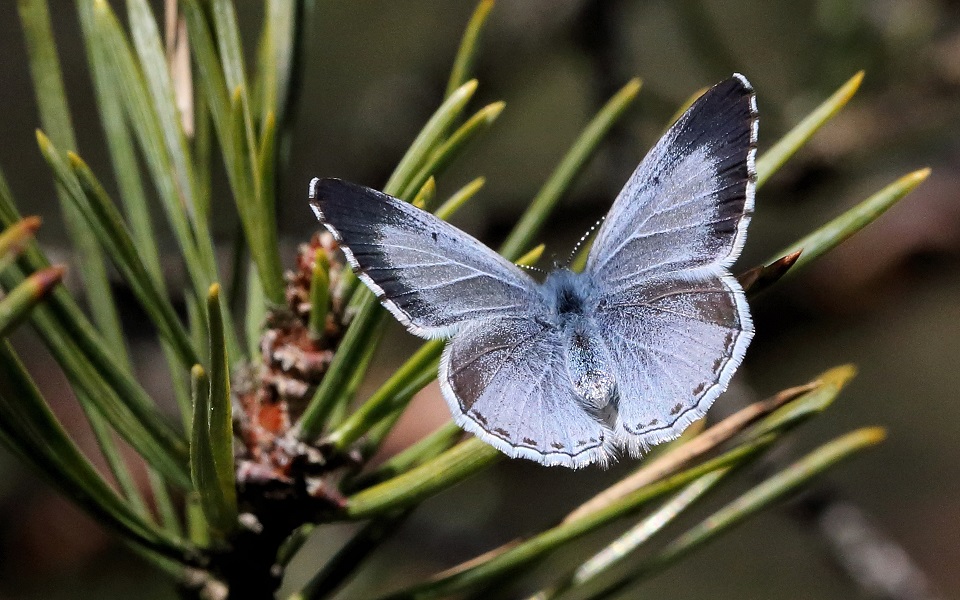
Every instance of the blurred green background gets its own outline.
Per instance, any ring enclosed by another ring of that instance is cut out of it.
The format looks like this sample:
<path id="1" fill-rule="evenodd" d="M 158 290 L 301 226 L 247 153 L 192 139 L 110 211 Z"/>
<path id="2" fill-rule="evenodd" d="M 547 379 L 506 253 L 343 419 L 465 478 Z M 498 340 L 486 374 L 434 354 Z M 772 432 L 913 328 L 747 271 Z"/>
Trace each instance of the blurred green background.
<path id="1" fill-rule="evenodd" d="M 635 74 L 645 81 L 638 101 L 553 218 L 546 261 L 563 260 L 578 237 L 606 211 L 619 188 L 681 103 L 693 92 L 739 71 L 748 76 L 759 94 L 761 151 L 857 71 L 866 69 L 865 83 L 850 105 L 762 190 L 740 267 L 749 267 L 904 173 L 926 166 L 934 167 L 930 179 L 885 216 L 800 275 L 753 302 L 757 334 L 735 386 L 718 401 L 713 415 L 799 382 L 837 363 L 856 362 L 861 373 L 826 416 L 799 431 L 791 450 L 798 451 L 859 424 L 888 426 L 889 441 L 829 475 L 830 489 L 857 505 L 878 529 L 898 543 L 929 579 L 930 598 L 960 596 L 960 138 L 960 2 L 945 0 L 696 1 L 500 0 L 490 19 L 476 71 L 481 83 L 476 104 L 503 99 L 508 107 L 492 131 L 438 183 L 440 197 L 480 174 L 488 185 L 454 222 L 492 245 L 501 238 L 591 115 L 608 96 Z M 441 99 L 448 70 L 474 2 L 417 0 L 333 2 L 316 1 L 286 172 L 281 175 L 280 225 L 287 257 L 318 228 L 304 201 L 311 176 L 337 176 L 380 188 L 406 146 Z M 426 503 L 343 597 L 363 597 L 367 587 L 409 582 L 550 523 L 625 470 L 570 472 L 513 460 Z M 0 452 L 0 598 L 175 598 L 167 583 L 23 469 L 6 452 Z M 829 599 L 867 597 L 832 560 L 825 539 L 793 509 L 766 513 L 624 597 Z M 50 175 L 36 147 L 32 130 L 39 124 L 14 2 L 0 5 L 0 163 L 25 213 L 46 217 L 40 240 L 54 253 L 67 246 Z M 81 153 L 97 172 L 109 173 L 73 2 L 50 3 Z M 16 336 L 59 413 L 93 452 L 96 445 L 79 424 L 83 420 L 52 363 L 28 333 Z M 449 418 L 438 391 L 432 386 L 420 395 L 389 448 L 397 449 Z M 153 368 L 164 372 L 140 314 L 124 315 L 132 343 L 139 372 L 150 390 Z M 302 581 L 335 549 L 338 539 L 316 539 L 291 568 L 290 582 Z M 371 379 L 389 372 L 417 342 L 397 326 Z M 262 5 L 238 2 L 246 40 L 256 39 Z M 227 254 L 236 223 L 216 218 L 222 251 Z M 546 571 L 585 552 L 595 538 L 540 568 Z M 903 564 L 891 549 L 889 577 Z M 175 282 L 184 277 L 173 260 L 168 273 Z"/>

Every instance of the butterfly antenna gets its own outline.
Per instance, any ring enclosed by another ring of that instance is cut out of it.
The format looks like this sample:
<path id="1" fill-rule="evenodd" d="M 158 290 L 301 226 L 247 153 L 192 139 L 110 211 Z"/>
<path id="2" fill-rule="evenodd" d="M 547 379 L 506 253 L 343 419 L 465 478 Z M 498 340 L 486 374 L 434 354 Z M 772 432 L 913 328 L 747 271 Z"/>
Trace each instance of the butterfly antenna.
<path id="1" fill-rule="evenodd" d="M 537 267 L 528 265 L 515 265 L 518 267 L 525 270 L 545 275 L 546 271 Z"/>
<path id="2" fill-rule="evenodd" d="M 606 216 L 602 217 L 583 234 L 572 250 L 566 262 L 566 267 L 572 264 L 578 252 L 586 242 L 603 222 Z"/>

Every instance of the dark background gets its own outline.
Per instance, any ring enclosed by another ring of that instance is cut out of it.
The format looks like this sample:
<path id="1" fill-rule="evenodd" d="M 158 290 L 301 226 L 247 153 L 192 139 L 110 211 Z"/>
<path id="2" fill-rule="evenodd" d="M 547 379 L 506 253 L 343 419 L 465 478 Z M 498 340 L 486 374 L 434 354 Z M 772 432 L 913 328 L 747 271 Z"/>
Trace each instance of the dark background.
<path id="1" fill-rule="evenodd" d="M 796 434 L 789 453 L 798 453 L 858 425 L 886 425 L 889 441 L 831 473 L 826 482 L 860 507 L 926 574 L 937 598 L 960 593 L 960 417 L 958 357 L 960 353 L 960 197 L 960 8 L 956 2 L 927 0 L 681 1 L 502 0 L 492 13 L 475 71 L 482 85 L 472 106 L 503 99 L 508 106 L 495 127 L 438 183 L 441 198 L 479 174 L 488 177 L 485 189 L 454 221 L 492 245 L 501 239 L 597 107 L 633 75 L 645 80 L 638 100 L 549 222 L 547 261 L 565 258 L 573 243 L 609 206 L 619 187 L 688 95 L 737 71 L 747 74 L 759 94 L 761 152 L 860 68 L 868 74 L 853 102 L 760 192 L 741 267 L 751 266 L 896 178 L 926 165 L 934 168 L 929 180 L 881 219 L 797 277 L 753 302 L 758 332 L 734 389 L 717 402 L 716 414 L 809 378 L 836 364 L 854 362 L 861 373 L 830 410 Z M 290 150 L 290 168 L 282 175 L 280 223 L 286 259 L 317 227 L 304 202 L 311 176 L 336 176 L 379 187 L 442 96 L 448 70 L 474 2 L 395 1 L 318 2 L 307 45 L 305 72 Z M 426 503 L 345 597 L 362 597 L 364 586 L 408 582 L 548 524 L 626 470 L 569 472 L 512 460 Z M 170 585 L 0 451 L 0 598 L 173 598 Z M 769 511 L 624 597 L 825 599 L 865 597 L 829 559 L 823 539 L 784 510 Z M 40 239 L 52 253 L 69 256 L 50 175 L 35 145 L 33 130 L 39 124 L 14 2 L 0 3 L 0 164 L 24 212 L 46 217 Z M 105 177 L 109 174 L 73 3 L 55 1 L 51 4 L 81 154 Z M 22 333 L 16 337 L 61 417 L 93 449 L 59 375 L 35 340 Z M 417 400 L 390 447 L 398 448 L 449 418 L 436 389 L 428 388 Z M 314 541 L 292 566 L 290 583 L 302 582 L 352 529 L 345 525 Z M 133 345 L 146 385 L 164 397 L 163 372 L 149 336 Z M 416 341 L 396 327 L 369 385 L 381 380 Z M 221 181 L 223 216 L 217 220 L 225 254 L 235 227 L 226 185 Z M 260 4 L 240 3 L 246 41 L 257 39 Z M 583 555 L 598 538 L 557 558 L 562 563 Z M 127 323 L 132 336 L 140 329 L 134 314 Z"/>

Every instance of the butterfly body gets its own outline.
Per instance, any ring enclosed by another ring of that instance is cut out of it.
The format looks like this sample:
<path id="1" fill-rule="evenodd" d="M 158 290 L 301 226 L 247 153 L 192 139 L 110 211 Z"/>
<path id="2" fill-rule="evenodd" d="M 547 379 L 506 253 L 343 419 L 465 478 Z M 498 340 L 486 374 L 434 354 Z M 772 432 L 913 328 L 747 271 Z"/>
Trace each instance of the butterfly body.
<path id="1" fill-rule="evenodd" d="M 702 417 L 733 376 L 752 337 L 753 327 L 744 293 L 728 269 L 740 252 L 753 206 L 757 118 L 753 91 L 744 77 L 737 75 L 709 89 L 669 130 L 637 167 L 597 232 L 582 274 L 558 268 L 540 283 L 471 236 L 425 212 L 375 190 L 334 179 L 315 179 L 311 184 L 311 205 L 320 222 L 336 237 L 356 273 L 386 307 L 410 332 L 425 338 L 449 338 L 438 368 L 441 390 L 457 423 L 510 456 L 574 468 L 593 463 L 606 464 L 621 450 L 637 456 L 654 445 L 677 437 L 691 422 Z"/>
<path id="2" fill-rule="evenodd" d="M 548 308 L 550 327 L 560 332 L 566 368 L 570 384 L 581 402 L 587 410 L 602 410 L 613 398 L 615 381 L 606 367 L 610 359 L 601 339 L 597 334 L 598 325 L 592 317 L 597 307 L 596 286 L 588 274 L 574 272 L 563 267 L 550 272 L 540 288 Z"/>

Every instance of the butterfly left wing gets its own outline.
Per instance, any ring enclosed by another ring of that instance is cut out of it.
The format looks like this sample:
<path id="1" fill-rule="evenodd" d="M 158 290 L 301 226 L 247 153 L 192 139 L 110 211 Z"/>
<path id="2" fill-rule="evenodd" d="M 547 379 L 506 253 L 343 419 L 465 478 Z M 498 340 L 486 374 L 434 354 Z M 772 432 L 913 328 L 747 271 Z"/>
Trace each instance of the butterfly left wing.
<path id="1" fill-rule="evenodd" d="M 310 188 L 311 205 L 317 217 L 339 242 L 355 272 L 376 294 L 381 303 L 413 334 L 427 338 L 449 337 L 469 321 L 502 317 L 535 315 L 545 310 L 535 283 L 526 273 L 471 236 L 436 217 L 407 203 L 372 189 L 336 179 L 313 179 Z"/>
<path id="2" fill-rule="evenodd" d="M 573 392 L 565 364 L 564 339 L 559 330 L 544 319 L 502 318 L 475 322 L 464 327 L 449 343 L 441 359 L 439 380 L 443 394 L 455 419 L 460 426 L 511 457 L 523 457 L 548 466 L 557 465 L 575 468 L 594 463 L 605 464 L 611 460 L 615 442 L 608 416 L 589 414 Z"/>
<path id="3" fill-rule="evenodd" d="M 425 212 L 378 191 L 333 179 L 320 179 L 311 183 L 311 204 L 319 219 L 340 243 L 353 268 L 392 313 L 414 333 L 426 337 L 452 337 L 441 358 L 439 378 L 443 394 L 458 424 L 508 455 L 534 460 L 543 464 L 576 467 L 609 460 L 615 440 L 610 425 L 585 412 L 574 395 L 567 377 L 560 331 L 549 321 L 547 308 L 538 288 L 530 277 L 472 237 Z"/>

